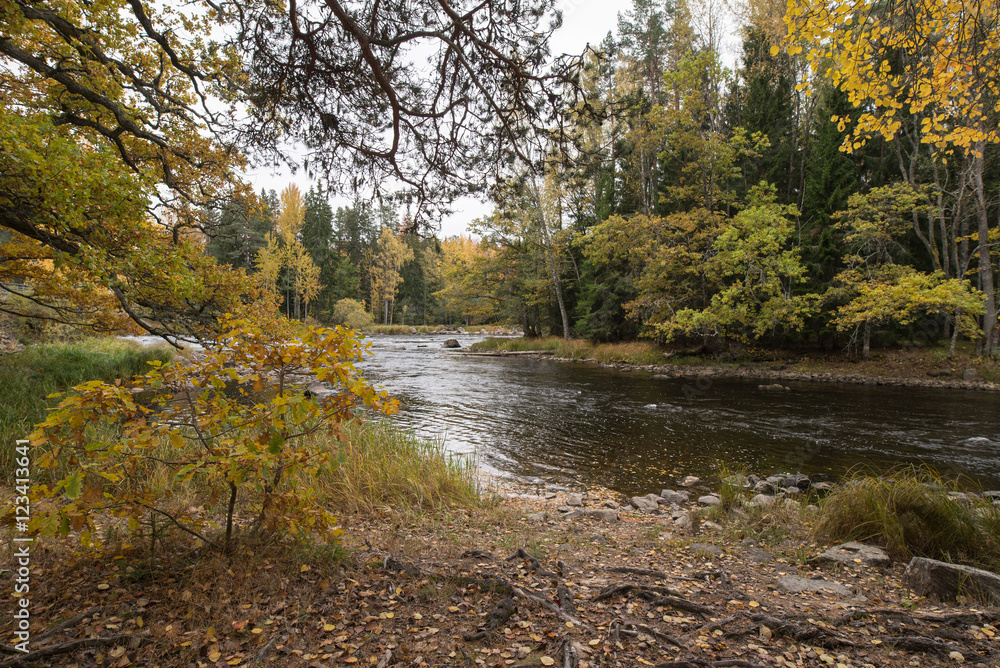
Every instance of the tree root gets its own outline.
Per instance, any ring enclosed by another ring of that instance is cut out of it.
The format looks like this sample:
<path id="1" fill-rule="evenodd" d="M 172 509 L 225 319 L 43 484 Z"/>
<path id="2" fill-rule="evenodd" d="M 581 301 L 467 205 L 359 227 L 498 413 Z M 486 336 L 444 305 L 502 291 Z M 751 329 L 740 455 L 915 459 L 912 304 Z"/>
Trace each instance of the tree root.
<path id="1" fill-rule="evenodd" d="M 529 564 L 529 569 L 541 577 L 557 578 L 557 575 L 543 568 L 539 560 L 530 554 L 522 547 L 517 550 L 514 554 L 504 560 L 509 562 L 519 558 L 525 559 Z"/>
<path id="2" fill-rule="evenodd" d="M 468 642 L 476 641 L 485 639 L 492 635 L 498 628 L 502 628 L 503 626 L 516 610 L 516 604 L 512 598 L 508 597 L 501 600 L 488 615 L 485 625 L 478 632 L 464 635 L 463 639 Z"/>
<path id="3" fill-rule="evenodd" d="M 101 638 L 89 638 L 71 641 L 54 645 L 33 651 L 7 660 L 0 663 L 0 668 L 11 668 L 36 662 L 42 659 L 87 648 L 99 647 L 137 641 L 146 642 L 146 638 L 129 634 L 123 634 L 114 636 Z"/>

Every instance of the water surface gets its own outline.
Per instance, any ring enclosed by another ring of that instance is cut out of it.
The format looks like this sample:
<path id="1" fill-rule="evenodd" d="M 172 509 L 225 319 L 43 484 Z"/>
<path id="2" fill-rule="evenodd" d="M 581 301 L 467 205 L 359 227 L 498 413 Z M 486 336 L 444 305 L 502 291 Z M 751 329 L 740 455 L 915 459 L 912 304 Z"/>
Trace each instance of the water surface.
<path id="1" fill-rule="evenodd" d="M 444 438 L 449 450 L 475 454 L 481 467 L 535 484 L 579 487 L 599 485 L 628 494 L 645 494 L 674 484 L 682 475 L 713 475 L 721 462 L 764 474 L 801 471 L 820 479 L 835 479 L 859 464 L 885 470 L 899 463 L 925 462 L 950 475 L 965 474 L 986 488 L 1000 490 L 1000 393 L 794 382 L 784 382 L 792 392 L 761 392 L 756 381 L 733 379 L 655 379 L 643 372 L 626 373 L 589 364 L 572 364 L 538 359 L 462 356 L 441 348 L 445 337 L 415 335 L 404 337 L 372 337 L 374 357 L 364 365 L 369 376 L 403 402 L 397 421 L 423 435 Z M 463 348 L 482 337 L 458 336 Z"/>

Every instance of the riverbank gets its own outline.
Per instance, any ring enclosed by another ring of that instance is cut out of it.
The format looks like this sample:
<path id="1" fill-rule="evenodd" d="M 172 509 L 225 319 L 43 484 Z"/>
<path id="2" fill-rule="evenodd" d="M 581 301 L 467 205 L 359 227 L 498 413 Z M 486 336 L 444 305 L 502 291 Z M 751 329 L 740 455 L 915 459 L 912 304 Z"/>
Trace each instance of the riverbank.
<path id="1" fill-rule="evenodd" d="M 32 581 L 33 637 L 63 624 L 35 647 L 62 648 L 47 660 L 51 665 L 246 666 L 321 668 L 349 664 L 370 666 L 615 667 L 705 668 L 709 666 L 883 668 L 966 664 L 984 668 L 1000 661 L 998 610 L 971 603 L 935 603 L 913 593 L 903 579 L 904 563 L 832 563 L 814 558 L 828 546 L 815 543 L 810 529 L 817 512 L 804 503 L 728 511 L 690 510 L 693 520 L 685 526 L 666 513 L 654 515 L 618 505 L 613 496 L 595 492 L 549 498 L 496 498 L 485 508 L 443 508 L 413 516 L 399 507 L 343 516 L 344 537 L 338 546 L 306 545 L 284 541 L 246 542 L 229 556 L 191 551 L 179 543 L 149 559 L 138 544 L 121 560 L 45 544 L 35 546 Z M 576 512 L 559 512 L 568 502 Z"/>
<path id="2" fill-rule="evenodd" d="M 883 351 L 866 362 L 843 355 L 816 353 L 768 353 L 768 359 L 747 359 L 723 363 L 715 362 L 709 358 L 661 350 L 652 344 L 640 342 L 621 344 L 590 344 L 586 342 L 549 338 L 545 339 L 490 339 L 470 347 L 469 352 L 502 355 L 506 352 L 516 352 L 523 356 L 536 352 L 538 357 L 565 362 L 595 364 L 628 372 L 645 372 L 670 378 L 702 378 L 725 377 L 767 381 L 766 385 L 783 382 L 838 383 L 862 385 L 1000 391 L 1000 365 L 994 360 L 975 357 L 970 351 L 960 351 L 952 361 L 945 358 L 941 350 L 930 348 L 917 348 Z M 767 387 L 774 390 L 785 388 Z"/>

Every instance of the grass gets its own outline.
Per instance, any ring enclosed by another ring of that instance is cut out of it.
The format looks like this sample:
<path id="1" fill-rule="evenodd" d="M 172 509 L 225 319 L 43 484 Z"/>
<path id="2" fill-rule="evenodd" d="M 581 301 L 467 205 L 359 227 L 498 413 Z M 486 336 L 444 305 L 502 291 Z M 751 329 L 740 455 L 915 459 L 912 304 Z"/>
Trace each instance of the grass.
<path id="1" fill-rule="evenodd" d="M 332 473 L 326 474 L 317 482 L 317 492 L 326 498 L 327 504 L 341 512 L 368 512 L 386 509 L 416 511 L 450 507 L 480 507 L 486 503 L 476 476 L 475 462 L 470 458 L 453 456 L 445 450 L 442 442 L 422 439 L 387 422 L 370 422 L 360 425 L 344 426 L 349 442 L 340 445 L 344 460 Z"/>
<path id="2" fill-rule="evenodd" d="M 490 338 L 469 347 L 470 352 L 483 352 L 500 351 L 511 352 L 534 351 L 553 351 L 556 357 L 579 360 L 594 360 L 604 363 L 622 362 L 640 365 L 656 365 L 665 364 L 670 357 L 653 343 L 641 341 L 614 343 L 594 343 L 580 339 L 564 339 L 559 337 L 531 338 Z"/>
<path id="3" fill-rule="evenodd" d="M 134 342 L 110 338 L 90 338 L 74 342 L 34 345 L 18 353 L 0 356 L 0 465 L 6 475 L 13 469 L 9 466 L 15 440 L 27 437 L 35 424 L 43 420 L 47 409 L 56 405 L 57 400 L 47 398 L 49 394 L 65 391 L 77 384 L 93 380 L 112 381 L 119 378 L 128 379 L 147 370 L 147 362 L 156 359 L 168 362 L 174 355 L 168 346 L 143 347 Z"/>
<path id="4" fill-rule="evenodd" d="M 373 334 L 388 335 L 410 335 L 415 328 L 417 334 L 430 334 L 450 332 L 454 329 L 445 329 L 445 325 L 391 325 L 373 324 L 363 328 L 364 332 Z M 494 334 L 508 332 L 506 327 L 495 325 L 480 325 L 464 327 L 467 334 Z"/>
<path id="5" fill-rule="evenodd" d="M 854 540 L 882 545 L 894 559 L 907 560 L 915 555 L 956 563 L 963 563 L 994 570 L 1000 567 L 1000 510 L 987 501 L 972 499 L 966 501 L 954 498 L 948 492 L 958 491 L 954 485 L 943 480 L 940 475 L 926 468 L 908 467 L 877 476 L 858 475 L 840 485 L 822 502 L 820 518 L 814 530 L 818 539 L 837 542 Z"/>

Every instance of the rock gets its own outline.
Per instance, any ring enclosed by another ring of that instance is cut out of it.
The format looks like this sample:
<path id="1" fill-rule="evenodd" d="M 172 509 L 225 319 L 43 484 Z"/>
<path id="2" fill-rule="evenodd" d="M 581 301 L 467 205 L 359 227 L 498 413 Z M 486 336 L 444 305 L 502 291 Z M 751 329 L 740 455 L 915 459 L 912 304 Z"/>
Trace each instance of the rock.
<path id="1" fill-rule="evenodd" d="M 953 602 L 960 594 L 994 605 L 1000 605 L 1000 576 L 992 572 L 964 565 L 950 564 L 936 560 L 919 557 L 913 557 L 903 574 L 904 582 L 920 596 L 927 596 Z"/>
<path id="2" fill-rule="evenodd" d="M 567 513 L 572 511 L 574 509 L 566 505 L 561 505 L 556 508 L 559 512 L 563 513 Z"/>
<path id="3" fill-rule="evenodd" d="M 661 374 L 651 375 L 651 379 L 656 380 L 670 380 L 674 379 L 670 376 Z"/>
<path id="4" fill-rule="evenodd" d="M 968 368 L 963 371 L 962 380 L 967 382 L 976 381 L 980 379 L 980 377 L 976 369 L 972 368 Z"/>
<path id="5" fill-rule="evenodd" d="M 692 543 L 687 547 L 696 554 L 706 553 L 715 557 L 721 557 L 723 554 L 723 550 L 716 545 L 703 543 Z"/>
<path id="6" fill-rule="evenodd" d="M 583 507 L 583 498 L 581 494 L 570 494 L 567 498 L 565 502 L 566 506 L 577 507 Z"/>
<path id="7" fill-rule="evenodd" d="M 556 493 L 552 492 L 547 492 L 543 494 L 543 498 L 546 500 L 552 500 L 556 499 L 558 495 Z"/>
<path id="8" fill-rule="evenodd" d="M 682 491 L 675 491 L 666 489 L 661 491 L 660 496 L 664 501 L 670 504 L 681 505 L 689 502 L 690 498 L 690 493 Z"/>
<path id="9" fill-rule="evenodd" d="M 601 509 L 579 508 L 563 516 L 564 519 L 591 518 L 606 521 L 617 521 L 621 519 L 616 511 L 609 509 Z"/>
<path id="10" fill-rule="evenodd" d="M 606 500 L 603 505 L 606 508 L 614 510 L 618 510 L 622 507 L 618 503 L 612 500 Z"/>
<path id="11" fill-rule="evenodd" d="M 796 473 L 788 476 L 784 476 L 781 487 L 796 487 L 800 490 L 806 490 L 810 488 L 811 484 L 811 480 L 807 475 L 800 473 Z"/>
<path id="12" fill-rule="evenodd" d="M 753 491 L 759 494 L 772 494 L 776 492 L 777 488 L 774 482 L 767 480 L 762 480 L 754 484 Z"/>
<path id="13" fill-rule="evenodd" d="M 415 327 L 411 327 L 410 330 L 410 334 L 416 334 L 418 333 L 416 328 Z"/>
<path id="14" fill-rule="evenodd" d="M 786 391 L 790 391 L 790 388 L 777 383 L 773 384 L 764 384 L 758 385 L 758 389 L 764 391 L 774 391 L 779 392 Z"/>
<path id="15" fill-rule="evenodd" d="M 996 500 L 1000 500 L 1000 490 L 992 490 L 988 491 L 984 491 L 982 494 L 983 497 L 990 499 Z"/>
<path id="16" fill-rule="evenodd" d="M 632 497 L 629 502 L 632 507 L 644 512 L 654 514 L 659 511 L 659 504 L 656 502 L 651 500 L 646 497 Z"/>
<path id="17" fill-rule="evenodd" d="M 698 484 L 702 480 L 695 476 L 686 476 L 680 483 L 681 486 L 688 487 Z"/>
<path id="18" fill-rule="evenodd" d="M 821 579 L 814 580 L 792 575 L 781 577 L 777 582 L 777 586 L 779 590 L 790 593 L 808 593 L 806 592 L 831 593 L 848 597 L 853 597 L 853 593 L 848 589 L 840 584 Z"/>
<path id="19" fill-rule="evenodd" d="M 722 482 L 729 487 L 740 488 L 750 487 L 750 481 L 748 477 L 743 475 L 735 474 L 723 478 Z"/>
<path id="20" fill-rule="evenodd" d="M 965 658 L 963 654 L 957 651 L 953 651 L 948 654 L 950 659 L 956 663 L 965 663 Z"/>
<path id="21" fill-rule="evenodd" d="M 947 377 L 953 375 L 954 371 L 951 369 L 934 369 L 927 372 L 927 375 L 934 378 Z"/>
<path id="22" fill-rule="evenodd" d="M 692 526 L 692 522 L 690 516 L 686 513 L 681 513 L 673 517 L 674 525 L 681 529 L 687 530 Z"/>
<path id="23" fill-rule="evenodd" d="M 456 339 L 448 339 L 443 343 L 443 347 L 452 349 L 461 348 L 461 346 Z"/>
<path id="24" fill-rule="evenodd" d="M 526 520 L 536 523 L 542 523 L 547 519 L 547 515 L 544 511 L 541 512 L 530 514 L 526 516 Z"/>
<path id="25" fill-rule="evenodd" d="M 754 506 L 768 507 L 774 505 L 775 501 L 775 497 L 763 494 L 758 494 L 750 500 L 749 505 Z"/>
<path id="26" fill-rule="evenodd" d="M 847 565 L 856 565 L 858 560 L 866 566 L 885 566 L 891 563 L 890 557 L 880 548 L 852 541 L 829 548 L 815 557 L 811 561 L 840 563 Z"/>
<path id="27" fill-rule="evenodd" d="M 822 494 L 828 493 L 834 489 L 834 484 L 827 482 L 819 482 L 811 484 L 811 489 L 816 492 Z"/>
<path id="28" fill-rule="evenodd" d="M 719 497 L 714 495 L 706 495 L 698 498 L 698 503 L 705 506 L 717 506 L 721 505 L 721 501 Z"/>
<path id="29" fill-rule="evenodd" d="M 786 494 L 791 495 L 797 495 L 803 493 L 799 488 L 794 486 L 790 486 L 783 490 Z"/>
<path id="30" fill-rule="evenodd" d="M 741 556 L 746 560 L 761 564 L 771 563 L 775 559 L 769 552 L 751 545 L 745 551 L 741 552 Z"/>

